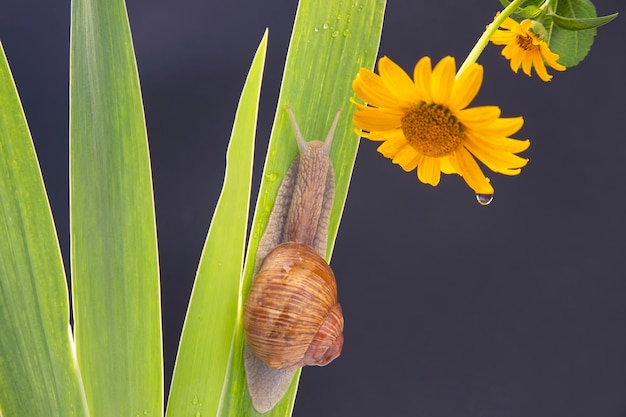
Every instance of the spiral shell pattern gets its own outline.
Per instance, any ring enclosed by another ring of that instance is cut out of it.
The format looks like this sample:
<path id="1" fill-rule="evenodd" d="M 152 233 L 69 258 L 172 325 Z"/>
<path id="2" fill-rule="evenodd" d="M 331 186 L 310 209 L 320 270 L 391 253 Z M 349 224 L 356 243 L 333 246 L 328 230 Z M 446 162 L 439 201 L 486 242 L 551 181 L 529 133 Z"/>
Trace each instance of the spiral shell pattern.
<path id="1" fill-rule="evenodd" d="M 269 366 L 276 369 L 291 369 L 307 365 L 326 365 L 340 355 L 343 343 L 343 327 L 344 323 L 341 308 L 337 299 L 337 289 L 333 271 L 323 258 L 307 245 L 298 243 L 288 242 L 275 247 L 266 257 L 254 280 L 244 308 L 244 324 L 247 342 L 254 353 Z"/>

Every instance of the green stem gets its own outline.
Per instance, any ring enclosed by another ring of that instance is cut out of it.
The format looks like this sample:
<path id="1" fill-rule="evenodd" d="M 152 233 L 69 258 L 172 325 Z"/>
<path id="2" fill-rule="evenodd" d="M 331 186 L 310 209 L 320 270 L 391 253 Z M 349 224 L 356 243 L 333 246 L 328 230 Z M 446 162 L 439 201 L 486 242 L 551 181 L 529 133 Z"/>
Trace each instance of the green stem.
<path id="1" fill-rule="evenodd" d="M 557 9 L 556 8 L 558 1 L 559 0 L 547 0 L 538 8 L 544 13 L 547 11 L 545 10 L 549 10 L 552 3 L 554 3 L 554 5 L 553 9 Z"/>
<path id="2" fill-rule="evenodd" d="M 475 63 L 482 52 L 489 42 L 491 37 L 509 15 L 513 13 L 524 0 L 513 0 L 494 20 L 486 29 L 473 48 L 470 52 L 458 71 L 456 76 L 457 80 L 463 72 L 472 64 Z"/>

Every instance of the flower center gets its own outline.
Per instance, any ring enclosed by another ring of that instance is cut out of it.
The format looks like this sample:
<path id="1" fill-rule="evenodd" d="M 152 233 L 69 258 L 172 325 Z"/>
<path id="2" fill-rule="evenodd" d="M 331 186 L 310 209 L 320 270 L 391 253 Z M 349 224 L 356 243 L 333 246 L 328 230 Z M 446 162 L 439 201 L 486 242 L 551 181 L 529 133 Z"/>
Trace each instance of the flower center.
<path id="1" fill-rule="evenodd" d="M 464 131 L 464 127 L 451 112 L 447 108 L 437 104 L 420 103 L 411 109 L 402 117 L 401 122 L 402 131 L 409 144 L 417 151 L 427 156 L 434 157 L 442 157 L 451 154 L 455 151 L 465 138 Z"/>
<path id="2" fill-rule="evenodd" d="M 533 39 L 532 36 L 526 35 L 527 36 L 517 35 L 516 41 L 519 47 L 522 49 L 527 51 L 532 49 L 535 47 L 533 43 Z"/>

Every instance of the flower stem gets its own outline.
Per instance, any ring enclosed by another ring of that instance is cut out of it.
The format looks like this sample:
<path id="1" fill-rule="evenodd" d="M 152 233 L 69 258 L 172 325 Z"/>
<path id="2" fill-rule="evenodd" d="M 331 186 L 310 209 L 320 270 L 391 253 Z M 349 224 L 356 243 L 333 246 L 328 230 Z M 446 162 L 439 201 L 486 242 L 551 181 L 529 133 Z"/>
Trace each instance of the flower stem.
<path id="1" fill-rule="evenodd" d="M 490 25 L 488 25 L 486 29 L 473 48 L 470 52 L 458 71 L 456 77 L 457 79 L 471 64 L 475 63 L 482 52 L 487 45 L 491 37 L 508 16 L 516 10 L 518 5 L 522 3 L 525 0 L 514 0 L 500 13 L 499 13 Z"/>

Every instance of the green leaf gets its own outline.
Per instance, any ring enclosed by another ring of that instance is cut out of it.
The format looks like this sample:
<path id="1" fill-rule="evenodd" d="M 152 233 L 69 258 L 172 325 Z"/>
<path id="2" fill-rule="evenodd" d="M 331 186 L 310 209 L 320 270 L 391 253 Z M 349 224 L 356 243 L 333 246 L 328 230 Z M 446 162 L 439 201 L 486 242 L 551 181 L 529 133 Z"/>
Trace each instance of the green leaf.
<path id="1" fill-rule="evenodd" d="M 249 212 L 254 144 L 261 83 L 267 45 L 267 30 L 255 55 L 241 95 L 226 156 L 226 169 L 222 191 L 209 230 L 198 269 L 181 339 L 168 402 L 167 416 L 216 416 L 226 372 L 237 315 Z"/>
<path id="2" fill-rule="evenodd" d="M 554 21 L 547 20 L 543 23 L 548 32 L 548 44 L 551 50 L 559 55 L 559 63 L 567 67 L 571 67 L 576 65 L 584 59 L 590 49 L 596 34 L 596 28 L 572 31 L 562 28 L 555 24 Z M 588 0 L 560 0 L 557 5 L 556 14 L 564 18 L 575 19 L 593 19 L 597 17 L 594 5 Z"/>
<path id="3" fill-rule="evenodd" d="M 589 29 L 601 26 L 607 24 L 618 16 L 618 12 L 610 15 L 594 18 L 584 18 L 578 19 L 568 18 L 561 16 L 555 14 L 550 16 L 556 25 L 563 29 L 570 30 L 580 30 Z"/>
<path id="4" fill-rule="evenodd" d="M 0 341 L 0 413 L 5 416 L 63 416 L 72 417 L 89 415 L 80 381 L 80 375 L 73 352 L 74 348 L 69 321 L 69 306 L 68 291 L 60 251 L 46 192 L 28 127 L 4 52 L 0 43 L 0 284 L 0 322 L 3 326 Z"/>
<path id="5" fill-rule="evenodd" d="M 536 6 L 532 5 L 530 6 L 525 7 L 518 12 L 517 13 L 522 16 L 526 18 L 533 18 L 537 16 L 541 13 L 541 9 Z"/>
<path id="6" fill-rule="evenodd" d="M 511 17 L 515 20 L 519 22 L 525 19 L 530 18 L 536 17 L 538 15 L 537 11 L 541 12 L 541 6 L 544 2 L 544 0 L 526 0 L 521 3 L 516 10 L 512 13 Z M 506 7 L 510 4 L 508 1 L 505 5 L 503 2 L 507 0 L 500 0 L 501 4 Z"/>
<path id="7" fill-rule="evenodd" d="M 74 0 L 71 13 L 70 66 L 70 213 L 72 286 L 77 354 L 91 415 L 95 417 L 128 416 L 157 416 L 163 414 L 162 338 L 160 316 L 160 294 L 155 219 L 148 145 L 138 75 L 124 0 Z"/>
<path id="8" fill-rule="evenodd" d="M 285 106 L 291 106 L 299 123 L 303 136 L 308 140 L 324 138 L 338 109 L 343 107 L 343 112 L 335 133 L 331 155 L 335 172 L 335 199 L 329 227 L 329 246 L 327 259 L 330 258 L 346 197 L 359 140 L 352 124 L 352 107 L 349 100 L 353 94 L 351 84 L 360 67 L 373 67 L 379 44 L 385 5 L 385 0 L 365 0 L 357 2 L 339 2 L 332 0 L 300 0 L 289 48 L 277 111 L 271 136 L 248 248 L 242 294 L 247 294 L 252 278 L 256 250 L 273 205 L 276 194 L 285 173 L 297 155 L 297 147 Z M 243 358 L 243 327 L 238 319 L 226 384 L 222 393 L 219 416 L 243 416 L 256 415 L 247 396 Z M 276 407 L 264 416 L 290 416 L 293 407 L 299 373 L 285 397 Z M 337 279 L 341 298 L 341 276 Z"/>

